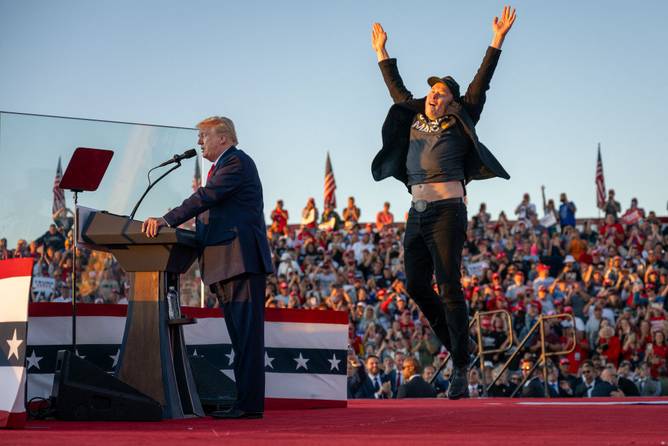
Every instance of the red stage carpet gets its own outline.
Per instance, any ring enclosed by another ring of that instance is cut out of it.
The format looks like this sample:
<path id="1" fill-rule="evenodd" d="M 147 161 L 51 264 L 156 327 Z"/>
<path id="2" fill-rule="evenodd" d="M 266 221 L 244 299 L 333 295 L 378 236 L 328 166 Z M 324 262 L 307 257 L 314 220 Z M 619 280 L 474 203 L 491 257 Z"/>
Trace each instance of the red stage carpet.
<path id="1" fill-rule="evenodd" d="M 0 432 L 0 445 L 95 445 L 156 445 L 179 444 L 183 446 L 193 444 L 272 444 L 334 445 L 363 444 L 440 445 L 444 444 L 543 445 L 548 444 L 571 445 L 603 445 L 614 444 L 655 445 L 668 444 L 668 399 L 624 398 L 580 400 L 477 399 L 451 402 L 443 399 L 421 400 L 350 401 L 348 409 L 294 410 L 269 411 L 264 420 L 223 421 L 210 418 L 166 421 L 153 423 L 30 421 L 25 430 Z M 625 405 L 636 401 L 643 404 Z"/>

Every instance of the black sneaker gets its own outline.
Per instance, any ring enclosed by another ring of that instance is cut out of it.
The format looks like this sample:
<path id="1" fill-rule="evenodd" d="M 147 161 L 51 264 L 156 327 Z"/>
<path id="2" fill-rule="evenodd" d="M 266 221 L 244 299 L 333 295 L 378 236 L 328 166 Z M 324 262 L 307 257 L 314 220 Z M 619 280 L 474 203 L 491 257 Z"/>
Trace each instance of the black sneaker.
<path id="1" fill-rule="evenodd" d="M 459 399 L 463 397 L 468 397 L 468 390 L 467 367 L 462 367 L 460 368 L 454 368 L 451 376 L 447 394 L 448 399 L 455 400 Z"/>

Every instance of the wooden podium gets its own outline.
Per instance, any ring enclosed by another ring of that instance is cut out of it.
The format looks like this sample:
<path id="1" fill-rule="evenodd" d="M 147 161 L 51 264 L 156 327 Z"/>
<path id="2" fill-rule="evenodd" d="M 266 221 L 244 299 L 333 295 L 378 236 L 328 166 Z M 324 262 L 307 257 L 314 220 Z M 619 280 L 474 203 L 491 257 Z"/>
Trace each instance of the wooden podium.
<path id="1" fill-rule="evenodd" d="M 116 374 L 119 379 L 159 402 L 163 408 L 163 418 L 181 418 L 189 416 L 204 416 L 190 367 L 183 335 L 182 325 L 197 322 L 193 319 L 181 318 L 178 298 L 179 275 L 187 270 L 197 257 L 198 247 L 194 231 L 180 229 L 162 228 L 156 238 L 148 238 L 141 231 L 142 222 L 101 211 L 87 210 L 81 213 L 80 239 L 91 248 L 110 252 L 131 277 L 131 288 L 125 328 Z"/>

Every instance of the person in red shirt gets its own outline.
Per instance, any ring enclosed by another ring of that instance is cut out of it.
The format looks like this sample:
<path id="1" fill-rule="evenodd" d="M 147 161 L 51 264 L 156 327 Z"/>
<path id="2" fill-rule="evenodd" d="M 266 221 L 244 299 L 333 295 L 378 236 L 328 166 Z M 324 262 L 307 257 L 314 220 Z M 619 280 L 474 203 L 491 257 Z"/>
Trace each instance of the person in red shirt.
<path id="1" fill-rule="evenodd" d="M 621 352 L 621 346 L 619 338 L 616 336 L 613 328 L 609 326 L 605 326 L 599 330 L 599 337 L 596 349 L 600 356 L 605 357 L 608 363 L 612 363 L 616 366 L 618 365 Z"/>
<path id="2" fill-rule="evenodd" d="M 282 200 L 277 200 L 275 209 L 272 211 L 271 216 L 272 223 L 270 228 L 271 234 L 282 234 L 287 235 L 288 211 L 282 207 L 284 205 Z"/>
<path id="3" fill-rule="evenodd" d="M 385 201 L 383 210 L 378 212 L 376 216 L 376 228 L 380 231 L 386 226 L 390 225 L 394 223 L 394 218 L 393 214 L 389 211 L 390 207 L 390 203 Z"/>
<path id="4" fill-rule="evenodd" d="M 605 224 L 601 225 L 600 233 L 603 239 L 607 240 L 611 237 L 616 246 L 620 246 L 624 241 L 625 237 L 625 233 L 622 225 L 617 222 L 612 214 L 608 214 L 605 219 Z"/>
<path id="5" fill-rule="evenodd" d="M 652 377 L 656 379 L 662 370 L 665 374 L 665 369 L 668 359 L 668 348 L 663 331 L 658 330 L 654 332 L 652 343 L 647 345 L 647 360 L 650 365 Z"/>
<path id="6" fill-rule="evenodd" d="M 576 340 L 575 349 L 565 357 L 569 360 L 569 372 L 573 374 L 577 374 L 582 363 L 589 358 L 589 343 L 583 331 L 576 331 Z M 570 347 L 572 340 L 572 327 L 568 327 L 563 330 L 562 344 L 564 349 L 566 349 Z"/>

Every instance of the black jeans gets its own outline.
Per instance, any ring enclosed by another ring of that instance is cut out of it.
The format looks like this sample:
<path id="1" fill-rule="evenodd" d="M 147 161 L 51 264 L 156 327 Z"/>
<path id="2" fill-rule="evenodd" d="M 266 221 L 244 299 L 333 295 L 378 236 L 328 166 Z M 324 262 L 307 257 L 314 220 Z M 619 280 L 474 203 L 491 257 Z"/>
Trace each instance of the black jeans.
<path id="1" fill-rule="evenodd" d="M 433 331 L 451 354 L 455 367 L 465 367 L 468 363 L 468 312 L 460 280 L 461 255 L 466 237 L 467 219 L 467 208 L 461 201 L 451 200 L 443 200 L 429 203 L 425 211 L 419 213 L 415 208 L 410 208 L 404 240 L 405 255 L 404 260 L 407 283 L 407 291 L 429 321 Z M 435 292 L 431 282 L 434 273 L 439 292 Z"/>

